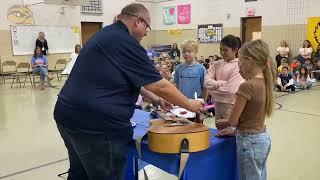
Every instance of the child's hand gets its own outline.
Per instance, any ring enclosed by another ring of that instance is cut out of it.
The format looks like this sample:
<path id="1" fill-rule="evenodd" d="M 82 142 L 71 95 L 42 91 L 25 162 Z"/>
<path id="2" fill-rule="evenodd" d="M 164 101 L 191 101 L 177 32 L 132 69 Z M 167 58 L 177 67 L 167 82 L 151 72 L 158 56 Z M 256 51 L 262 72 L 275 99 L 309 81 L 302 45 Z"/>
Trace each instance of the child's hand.
<path id="1" fill-rule="evenodd" d="M 220 120 L 216 120 L 215 124 L 218 130 L 221 130 L 226 128 L 231 125 L 229 123 L 228 120 L 229 119 L 218 119 Z"/>
<path id="2" fill-rule="evenodd" d="M 219 133 L 215 136 L 219 137 L 228 136 L 235 136 L 235 134 L 236 130 L 230 126 L 226 128 L 219 131 Z"/>

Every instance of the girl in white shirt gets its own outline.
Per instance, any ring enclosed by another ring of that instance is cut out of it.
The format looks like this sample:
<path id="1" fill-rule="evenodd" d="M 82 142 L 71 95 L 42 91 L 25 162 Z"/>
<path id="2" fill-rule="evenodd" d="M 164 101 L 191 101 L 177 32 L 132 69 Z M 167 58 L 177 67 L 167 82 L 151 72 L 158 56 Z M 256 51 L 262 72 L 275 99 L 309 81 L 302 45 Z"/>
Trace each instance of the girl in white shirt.
<path id="1" fill-rule="evenodd" d="M 311 44 L 309 40 L 305 40 L 302 47 L 299 50 L 299 57 L 300 55 L 299 61 L 300 59 L 302 66 L 306 60 L 307 59 L 311 59 L 312 52 L 313 50 Z"/>
<path id="2" fill-rule="evenodd" d="M 281 60 L 283 57 L 288 58 L 289 50 L 287 42 L 283 40 L 283 41 L 280 42 L 280 45 L 277 49 L 277 53 L 278 53 L 276 57 L 277 67 L 279 67 L 281 63 Z"/>
<path id="3" fill-rule="evenodd" d="M 75 47 L 75 52 L 72 53 L 70 57 L 70 61 L 64 70 L 61 74 L 64 74 L 69 75 L 72 69 L 79 54 L 81 50 L 81 47 L 78 43 Z"/>

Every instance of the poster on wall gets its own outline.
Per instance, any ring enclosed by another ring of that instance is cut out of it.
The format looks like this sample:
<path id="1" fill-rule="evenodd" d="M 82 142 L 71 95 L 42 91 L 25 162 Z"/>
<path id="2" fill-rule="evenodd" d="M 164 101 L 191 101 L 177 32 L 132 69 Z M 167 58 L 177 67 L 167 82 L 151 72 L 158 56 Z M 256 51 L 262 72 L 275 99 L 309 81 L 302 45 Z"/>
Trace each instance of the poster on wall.
<path id="1" fill-rule="evenodd" d="M 205 24 L 203 25 L 198 25 L 198 42 L 201 43 L 218 43 L 221 41 L 223 34 L 223 25 L 221 24 Z"/>
<path id="2" fill-rule="evenodd" d="M 309 19 L 308 17 L 307 31 L 307 35 L 308 39 L 311 43 L 314 49 L 320 47 L 320 17 L 310 17 Z"/>
<path id="3" fill-rule="evenodd" d="M 163 23 L 166 25 L 171 25 L 176 24 L 176 7 L 172 6 L 173 7 L 163 7 Z"/>
<path id="4" fill-rule="evenodd" d="M 178 18 L 178 24 L 190 24 L 191 20 L 191 4 L 186 4 L 188 5 L 179 5 L 177 6 Z"/>
<path id="5" fill-rule="evenodd" d="M 34 19 L 32 11 L 26 7 L 19 5 L 14 5 L 8 9 L 7 15 L 7 19 L 11 22 L 15 24 L 21 24 L 30 25 L 34 25 L 35 23 L 35 19 Z"/>

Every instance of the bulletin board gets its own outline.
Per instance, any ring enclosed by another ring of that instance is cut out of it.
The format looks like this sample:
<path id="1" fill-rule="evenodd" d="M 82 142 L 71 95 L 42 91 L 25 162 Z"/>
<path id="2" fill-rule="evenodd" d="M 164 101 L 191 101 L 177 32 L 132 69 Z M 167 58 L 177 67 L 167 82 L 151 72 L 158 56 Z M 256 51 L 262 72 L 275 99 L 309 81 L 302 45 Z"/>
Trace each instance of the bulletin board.
<path id="1" fill-rule="evenodd" d="M 201 25 L 198 25 L 198 42 L 201 43 L 218 43 L 221 41 L 223 34 L 223 24 L 205 24 Z"/>

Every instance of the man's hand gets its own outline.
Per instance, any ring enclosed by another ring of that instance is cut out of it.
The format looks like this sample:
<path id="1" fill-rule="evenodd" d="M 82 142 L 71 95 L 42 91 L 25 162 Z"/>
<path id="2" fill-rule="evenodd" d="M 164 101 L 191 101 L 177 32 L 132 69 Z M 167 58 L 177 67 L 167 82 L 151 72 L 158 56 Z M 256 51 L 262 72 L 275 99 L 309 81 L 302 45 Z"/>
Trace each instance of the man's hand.
<path id="1" fill-rule="evenodd" d="M 189 99 L 189 106 L 187 110 L 197 113 L 199 113 L 199 114 L 203 112 L 204 112 L 204 102 L 199 100 L 191 99 Z"/>
<path id="2" fill-rule="evenodd" d="M 166 111 L 170 111 L 170 109 L 172 109 L 174 105 L 167 101 L 161 98 L 160 97 L 158 104 L 160 105 L 161 109 L 165 110 Z"/>

